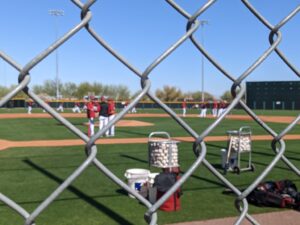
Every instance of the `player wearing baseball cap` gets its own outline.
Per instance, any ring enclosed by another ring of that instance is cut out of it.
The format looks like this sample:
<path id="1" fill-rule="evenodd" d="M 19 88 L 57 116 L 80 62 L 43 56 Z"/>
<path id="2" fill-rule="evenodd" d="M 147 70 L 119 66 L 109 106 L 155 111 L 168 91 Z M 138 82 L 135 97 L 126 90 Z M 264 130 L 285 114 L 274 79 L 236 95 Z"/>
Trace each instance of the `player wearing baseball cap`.
<path id="1" fill-rule="evenodd" d="M 97 102 L 96 101 L 95 103 L 96 99 L 94 96 L 90 96 L 89 100 L 90 100 L 87 104 L 87 117 L 89 121 L 88 130 L 88 136 L 90 136 L 94 135 L 94 125 L 96 113 L 98 110 Z"/>

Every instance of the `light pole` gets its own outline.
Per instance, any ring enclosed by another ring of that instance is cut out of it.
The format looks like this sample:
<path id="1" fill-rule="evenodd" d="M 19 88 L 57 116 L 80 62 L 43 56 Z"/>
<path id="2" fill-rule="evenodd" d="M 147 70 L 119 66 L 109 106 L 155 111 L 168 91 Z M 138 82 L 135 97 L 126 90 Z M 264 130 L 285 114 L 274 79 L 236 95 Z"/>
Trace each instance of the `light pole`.
<path id="1" fill-rule="evenodd" d="M 201 58 L 202 70 L 202 89 L 201 87 L 202 91 L 202 102 L 203 104 L 205 100 L 204 91 L 204 56 L 203 53 Z M 208 21 L 206 20 L 200 20 L 200 25 L 202 29 L 201 30 L 201 40 L 203 48 L 204 46 L 204 25 L 207 25 L 208 23 Z"/>
<path id="2" fill-rule="evenodd" d="M 58 56 L 58 50 L 57 48 L 55 52 L 56 62 L 56 97 L 58 100 L 60 96 L 59 87 L 59 73 Z M 59 10 L 53 9 L 54 10 L 49 10 L 49 14 L 52 16 L 55 16 L 57 18 L 59 16 L 64 16 L 64 12 L 63 10 Z M 58 36 L 58 22 L 56 18 L 55 20 L 55 40 L 57 40 Z"/>

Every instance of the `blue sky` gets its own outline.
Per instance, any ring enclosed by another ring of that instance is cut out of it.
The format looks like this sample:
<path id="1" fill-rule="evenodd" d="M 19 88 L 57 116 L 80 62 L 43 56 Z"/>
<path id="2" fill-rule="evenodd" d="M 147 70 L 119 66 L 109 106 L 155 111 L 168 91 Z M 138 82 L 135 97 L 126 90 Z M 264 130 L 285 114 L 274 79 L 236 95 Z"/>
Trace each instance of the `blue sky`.
<path id="1" fill-rule="evenodd" d="M 116 50 L 142 72 L 162 53 L 185 33 L 186 21 L 182 16 L 163 0 L 98 0 L 92 7 L 93 18 L 90 24 L 98 33 L 104 39 Z M 1 2 L 3 10 L 0 15 L 0 50 L 6 53 L 23 66 L 55 41 L 55 21 L 57 22 L 59 37 L 80 22 L 80 9 L 68 0 L 11 0 Z M 200 42 L 204 37 L 204 45 L 208 52 L 229 72 L 236 77 L 243 73 L 269 46 L 268 38 L 269 30 L 256 19 L 246 8 L 240 0 L 219 0 L 198 19 L 207 20 L 209 24 L 204 26 L 203 32 L 199 28 L 195 35 Z M 117 85 L 122 84 L 128 86 L 133 93 L 141 88 L 138 77 L 120 63 L 101 46 L 83 29 L 58 49 L 59 57 L 59 76 L 62 82 L 73 82 L 78 83 L 86 81 Z M 155 69 L 151 73 L 152 91 L 167 85 L 175 86 L 184 91 L 201 91 L 202 70 L 201 63 L 201 54 L 189 40 L 183 44 Z M 297 76 L 282 62 L 276 54 L 272 53 L 268 59 L 248 77 L 247 81 L 299 80 Z M 281 29 L 283 36 L 280 48 L 290 60 L 299 68 L 300 64 L 299 26 L 300 22 L 300 13 Z M 274 25 L 300 4 L 299 0 L 254 0 L 250 2 Z M 204 90 L 218 97 L 231 88 L 231 82 L 226 78 L 205 59 L 204 66 Z M 42 84 L 45 79 L 55 79 L 55 54 L 53 53 L 31 70 L 31 86 L 35 84 Z M 18 75 L 17 71 L 0 59 L 0 85 L 7 85 L 16 84 Z M 191 14 L 207 1 L 201 0 L 177 0 L 177 2 Z M 51 8 L 64 10 L 65 15 L 61 17 L 50 16 L 48 12 Z"/>

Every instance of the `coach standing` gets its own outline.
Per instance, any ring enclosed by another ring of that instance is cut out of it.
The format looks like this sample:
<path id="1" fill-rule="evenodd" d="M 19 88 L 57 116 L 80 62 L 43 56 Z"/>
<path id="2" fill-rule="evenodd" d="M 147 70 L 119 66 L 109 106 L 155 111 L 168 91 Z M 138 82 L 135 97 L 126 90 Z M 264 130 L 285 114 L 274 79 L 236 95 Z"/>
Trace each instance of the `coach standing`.
<path id="1" fill-rule="evenodd" d="M 108 121 L 108 104 L 105 97 L 103 95 L 100 100 L 101 100 L 100 104 L 99 117 L 99 130 L 101 130 L 107 125 Z M 108 129 L 105 133 L 105 136 L 108 136 L 109 132 Z"/>

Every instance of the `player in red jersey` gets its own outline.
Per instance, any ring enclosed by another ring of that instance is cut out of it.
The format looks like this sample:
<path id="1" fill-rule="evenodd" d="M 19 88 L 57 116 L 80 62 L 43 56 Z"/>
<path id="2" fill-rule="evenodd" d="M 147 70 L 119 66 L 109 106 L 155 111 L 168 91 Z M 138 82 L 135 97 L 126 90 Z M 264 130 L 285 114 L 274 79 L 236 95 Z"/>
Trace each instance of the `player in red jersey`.
<path id="1" fill-rule="evenodd" d="M 115 115 L 115 103 L 113 99 L 111 98 L 109 98 L 108 101 L 108 121 L 110 121 L 114 119 Z M 108 136 L 112 136 L 111 137 L 115 136 L 115 125 L 112 125 L 109 130 Z"/>
<path id="2" fill-rule="evenodd" d="M 217 117 L 218 111 L 218 104 L 217 100 L 214 99 L 213 104 L 212 113 L 213 117 Z"/>
<path id="3" fill-rule="evenodd" d="M 96 114 L 97 111 L 98 113 L 98 108 L 96 100 L 97 100 L 94 96 L 90 96 L 90 100 L 87 104 L 87 117 L 89 121 L 88 130 L 88 136 L 90 136 L 94 135 L 94 125 Z"/>

